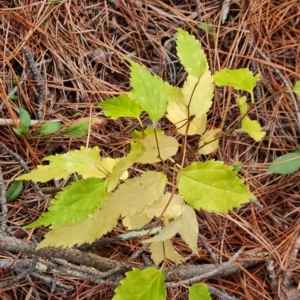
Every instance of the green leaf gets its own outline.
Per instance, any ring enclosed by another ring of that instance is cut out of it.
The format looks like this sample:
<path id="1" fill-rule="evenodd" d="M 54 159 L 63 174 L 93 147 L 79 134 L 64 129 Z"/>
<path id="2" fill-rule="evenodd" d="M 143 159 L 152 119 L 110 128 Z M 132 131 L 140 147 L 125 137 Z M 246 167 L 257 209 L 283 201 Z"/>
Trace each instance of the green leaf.
<path id="1" fill-rule="evenodd" d="M 60 136 L 67 135 L 77 138 L 80 138 L 85 136 L 88 134 L 89 124 L 89 120 L 84 120 L 82 121 L 81 121 L 68 127 L 67 129 L 60 133 Z M 96 119 L 92 119 L 90 125 L 91 123 L 91 125 L 95 123 Z"/>
<path id="2" fill-rule="evenodd" d="M 52 133 L 58 131 L 61 127 L 62 126 L 60 122 L 46 122 L 43 124 L 42 125 L 39 130 L 40 132 L 45 134 L 50 133 Z"/>
<path id="3" fill-rule="evenodd" d="M 247 116 L 246 117 L 247 110 L 246 97 L 242 97 L 238 99 L 237 98 L 237 102 L 240 110 L 242 121 L 242 128 L 235 131 L 238 132 L 245 132 L 249 134 L 256 142 L 261 141 L 264 136 L 265 136 L 266 132 L 262 131 L 261 130 L 260 123 L 259 125 L 258 121 L 252 120 Z"/>
<path id="4" fill-rule="evenodd" d="M 132 144 L 130 153 L 125 157 L 123 157 L 116 163 L 108 180 L 107 189 L 108 192 L 111 192 L 118 184 L 121 176 L 131 165 L 137 161 L 140 156 L 144 153 L 145 149 L 145 148 L 142 143 L 138 143 L 136 144 Z"/>
<path id="5" fill-rule="evenodd" d="M 198 28 L 204 31 L 209 35 L 214 36 L 215 34 L 214 29 L 212 25 L 213 24 L 207 23 L 200 23 L 199 25 L 198 23 Z"/>
<path id="6" fill-rule="evenodd" d="M 10 99 L 14 101 L 16 101 L 18 98 L 19 97 L 15 94 L 14 94 L 10 96 Z"/>
<path id="7" fill-rule="evenodd" d="M 21 123 L 19 128 L 16 128 L 12 127 L 13 131 L 19 136 L 23 137 L 27 136 L 28 132 L 28 128 Z"/>
<path id="8" fill-rule="evenodd" d="M 157 270 L 153 268 L 148 268 L 141 271 L 141 270 L 134 268 L 133 267 L 133 271 L 126 272 L 126 278 L 120 281 L 120 285 L 115 289 L 115 295 L 112 300 L 165 300 L 167 295 L 166 288 L 164 282 L 164 274 L 161 270 Z"/>
<path id="9" fill-rule="evenodd" d="M 178 34 L 176 44 L 177 54 L 180 59 L 181 64 L 184 66 L 186 72 L 198 78 L 202 76 L 208 67 L 206 57 L 199 41 L 195 39 L 195 37 L 182 29 L 178 29 Z"/>
<path id="10" fill-rule="evenodd" d="M 29 114 L 25 109 L 21 108 L 20 107 L 20 112 L 19 117 L 21 125 L 22 124 L 27 128 L 29 128 L 31 124 L 31 119 Z"/>
<path id="11" fill-rule="evenodd" d="M 209 290 L 207 285 L 202 283 L 198 283 L 200 284 L 194 284 L 191 288 L 190 286 L 189 293 L 189 300 L 209 300 L 213 299 L 211 298 Z"/>
<path id="12" fill-rule="evenodd" d="M 271 172 L 279 174 L 290 174 L 296 171 L 300 168 L 300 153 L 296 151 L 297 152 L 286 154 L 284 155 L 275 159 L 271 164 L 268 169 L 268 172 Z"/>
<path id="13" fill-rule="evenodd" d="M 214 76 L 215 84 L 220 87 L 223 86 L 230 86 L 236 89 L 237 90 L 243 90 L 252 93 L 254 88 L 255 87 L 258 80 L 260 80 L 260 75 L 258 74 L 254 76 L 252 72 L 248 69 L 244 68 L 242 69 L 230 70 L 226 68 L 225 68 L 220 71 L 216 72 Z"/>
<path id="14" fill-rule="evenodd" d="M 7 202 L 11 202 L 15 200 L 21 193 L 23 189 L 23 181 L 14 181 L 12 185 L 9 188 L 6 193 L 6 198 Z"/>
<path id="15" fill-rule="evenodd" d="M 233 171 L 238 173 L 242 168 L 243 167 L 242 162 L 238 161 L 236 163 L 235 161 L 232 165 Z"/>
<path id="16" fill-rule="evenodd" d="M 166 86 L 161 78 L 155 75 L 153 76 L 145 67 L 138 64 L 130 60 L 131 68 L 131 74 L 130 82 L 133 89 L 131 93 L 132 97 L 135 102 L 142 107 L 142 109 L 148 113 L 151 120 L 156 121 L 163 117 L 166 111 L 167 103 L 167 94 L 170 90 L 166 90 Z"/>
<path id="17" fill-rule="evenodd" d="M 150 205 L 156 201 L 163 195 L 167 178 L 162 173 L 158 172 L 149 171 L 136 178 L 126 180 L 126 182 L 120 185 L 114 193 L 106 195 L 100 208 L 93 214 L 89 214 L 86 220 L 70 224 L 62 224 L 51 226 L 51 231 L 47 233 L 45 239 L 38 245 L 37 249 L 38 249 L 48 246 L 56 246 L 70 247 L 76 244 L 80 245 L 84 243 L 92 243 L 96 239 L 101 237 L 116 226 L 119 217 L 132 216 L 141 213 L 149 205 Z"/>
<path id="18" fill-rule="evenodd" d="M 295 84 L 293 91 L 299 96 L 300 96 L 300 81 L 297 81 Z"/>
<path id="19" fill-rule="evenodd" d="M 99 103 L 99 106 L 103 108 L 105 116 L 110 117 L 114 120 L 115 120 L 122 117 L 128 117 L 139 118 L 142 111 L 142 109 L 136 102 L 132 100 L 125 94 L 109 99 L 103 102 Z"/>
<path id="20" fill-rule="evenodd" d="M 43 225 L 46 226 L 50 225 L 71 223 L 86 219 L 88 215 L 95 212 L 101 204 L 103 200 L 105 189 L 105 185 L 103 180 L 96 178 L 89 178 L 87 179 L 81 180 L 71 183 L 71 185 L 64 188 L 61 192 L 56 195 L 55 199 L 51 201 L 51 205 L 48 209 L 48 212 L 44 213 L 40 219 L 24 227 L 26 229 Z"/>
<path id="21" fill-rule="evenodd" d="M 209 212 L 214 211 L 226 213 L 233 208 L 238 207 L 242 204 L 249 202 L 249 199 L 257 199 L 248 189 L 247 186 L 243 184 L 243 180 L 237 177 L 236 173 L 232 169 L 231 167 L 223 165 L 223 162 L 211 160 L 203 163 L 196 162 L 187 167 L 182 170 L 182 174 L 180 178 L 178 187 L 181 194 L 190 205 L 197 209 L 202 209 Z"/>

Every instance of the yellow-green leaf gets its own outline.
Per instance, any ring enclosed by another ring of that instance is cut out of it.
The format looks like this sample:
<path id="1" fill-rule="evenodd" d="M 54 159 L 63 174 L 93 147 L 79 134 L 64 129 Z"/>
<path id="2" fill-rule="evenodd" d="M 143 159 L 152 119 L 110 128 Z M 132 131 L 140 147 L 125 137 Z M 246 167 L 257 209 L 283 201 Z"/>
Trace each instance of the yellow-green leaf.
<path id="1" fill-rule="evenodd" d="M 178 217 L 182 215 L 182 208 L 185 204 L 181 195 L 174 194 L 166 210 L 163 215 L 164 218 L 168 220 L 177 218 Z M 170 193 L 165 193 L 159 200 L 155 202 L 150 206 L 147 207 L 144 212 L 145 213 L 153 217 L 159 217 L 165 208 L 170 199 L 171 195 Z"/>
<path id="2" fill-rule="evenodd" d="M 240 69 L 230 70 L 226 68 L 222 69 L 222 70 L 215 73 L 214 78 L 215 82 L 217 86 L 230 86 L 238 90 L 243 90 L 252 93 L 254 88 L 255 87 L 258 80 L 260 80 L 260 75 L 258 74 L 254 76 L 252 72 L 248 69 Z"/>
<path id="3" fill-rule="evenodd" d="M 295 84 L 294 89 L 293 89 L 295 93 L 299 96 L 300 96 L 300 81 L 297 81 Z"/>
<path id="4" fill-rule="evenodd" d="M 186 106 L 181 102 L 177 101 L 171 101 L 168 105 L 166 118 L 167 117 L 176 127 L 178 132 L 182 134 L 186 134 L 186 132 L 188 121 L 188 110 Z M 197 118 L 193 118 L 189 125 L 187 135 L 193 135 L 197 134 L 201 135 L 205 131 L 206 125 L 206 115 L 202 115 L 202 116 Z"/>
<path id="5" fill-rule="evenodd" d="M 142 108 L 134 101 L 129 98 L 128 95 L 124 94 L 110 99 L 109 99 L 103 102 L 99 103 L 99 106 L 103 108 L 105 116 L 110 117 L 114 120 L 115 120 L 122 117 L 131 117 L 136 118 L 138 119 L 142 111 Z"/>
<path id="6" fill-rule="evenodd" d="M 45 238 L 38 246 L 38 248 L 49 246 L 56 246 L 71 247 L 76 244 L 80 245 L 84 243 L 91 243 L 96 239 L 101 237 L 113 228 L 117 223 L 119 216 L 131 216 L 141 213 L 146 207 L 159 199 L 163 194 L 166 182 L 164 174 L 158 172 L 148 171 L 140 176 L 132 179 L 128 179 L 125 183 L 121 184 L 117 190 L 112 194 L 105 196 L 100 209 L 93 214 L 88 215 L 86 220 L 70 224 L 59 225 L 51 226 L 51 231 L 47 233 Z"/>
<path id="7" fill-rule="evenodd" d="M 144 145 L 145 149 L 145 152 L 138 158 L 137 162 L 144 163 L 144 164 L 148 163 L 150 164 L 161 161 L 160 157 L 163 161 L 171 157 L 177 153 L 179 145 L 177 140 L 173 137 L 159 134 L 155 135 L 156 134 L 152 134 L 147 136 L 142 140 L 139 142 Z M 157 146 L 157 142 L 159 146 L 159 150 L 158 152 Z"/>
<path id="8" fill-rule="evenodd" d="M 213 129 L 211 130 L 207 130 L 201 138 L 199 143 L 198 150 L 199 148 L 198 153 L 201 154 L 206 155 L 211 153 L 217 149 L 218 148 L 219 138 L 218 138 L 221 132 L 221 130 L 219 129 Z"/>
<path id="9" fill-rule="evenodd" d="M 182 206 L 181 227 L 179 229 L 179 233 L 181 237 L 187 244 L 192 250 L 195 254 L 199 254 L 198 253 L 197 243 L 199 230 L 198 229 L 199 226 L 197 220 L 196 214 L 194 210 L 191 206 L 187 205 L 183 205 L 185 206 Z"/>
<path id="10" fill-rule="evenodd" d="M 183 258 L 174 248 L 170 240 L 166 240 L 162 242 L 157 242 L 153 243 L 150 245 L 151 257 L 155 264 L 158 265 L 162 262 L 165 258 L 176 263 L 178 263 L 183 260 Z"/>
<path id="11" fill-rule="evenodd" d="M 32 170 L 31 172 L 17 177 L 15 180 L 32 180 L 36 182 L 46 182 L 52 179 L 58 180 L 61 179 L 66 179 L 70 174 L 71 173 L 67 171 L 54 164 L 49 164 L 51 165 L 39 165 L 38 164 L 37 169 Z"/>
<path id="12" fill-rule="evenodd" d="M 207 62 L 206 57 L 199 41 L 195 39 L 195 37 L 182 29 L 178 29 L 178 32 L 176 44 L 177 54 L 180 59 L 181 64 L 183 65 L 187 73 L 191 74 L 196 77 L 201 77 L 205 71 L 207 67 Z"/>
<path id="13" fill-rule="evenodd" d="M 150 116 L 151 120 L 156 121 L 163 117 L 166 111 L 167 103 L 167 93 L 165 85 L 163 81 L 160 77 L 151 74 L 145 67 L 138 64 L 130 60 L 131 68 L 131 74 L 130 81 L 132 89 L 131 95 L 137 104 L 141 106 Z"/>
<path id="14" fill-rule="evenodd" d="M 178 233 L 182 225 L 182 222 L 180 216 L 173 221 L 167 224 L 160 233 L 153 237 L 149 239 L 144 240 L 143 243 L 150 243 L 163 241 L 167 240 L 171 238 Z"/>
<path id="15" fill-rule="evenodd" d="M 257 121 L 253 120 L 251 120 L 247 115 L 246 117 L 247 110 L 246 97 L 242 97 L 238 99 L 237 100 L 237 101 L 240 111 L 242 119 L 242 128 L 238 130 L 235 131 L 239 132 L 242 131 L 248 133 L 256 142 L 261 141 L 264 136 L 265 136 L 266 132 L 261 131 L 261 129 L 260 125 Z"/>
<path id="16" fill-rule="evenodd" d="M 96 178 L 88 178 L 88 179 L 76 181 L 72 183 L 57 194 L 55 198 L 51 201 L 51 205 L 48 209 L 48 211 L 44 213 L 40 219 L 24 227 L 27 229 L 43 225 L 45 226 L 58 224 L 73 223 L 85 219 L 90 214 L 95 212 L 101 204 L 103 200 L 105 188 L 103 180 Z"/>
<path id="17" fill-rule="evenodd" d="M 164 281 L 165 279 L 164 274 L 161 270 L 157 270 L 153 268 L 149 268 L 142 270 L 137 269 L 133 267 L 133 271 L 126 272 L 126 278 L 121 280 L 119 286 L 115 290 L 115 295 L 112 300 L 165 300 L 167 295 L 165 286 Z"/>
<path id="18" fill-rule="evenodd" d="M 202 283 L 198 284 L 194 284 L 190 289 L 189 294 L 189 300 L 210 300 L 213 298 L 211 298 L 209 290 L 207 285 Z"/>
<path id="19" fill-rule="evenodd" d="M 69 224 L 59 224 L 51 227 L 51 231 L 46 234 L 45 238 L 42 242 L 38 244 L 37 249 L 43 248 L 48 246 L 57 247 L 61 246 L 64 248 L 73 246 L 77 244 L 78 246 L 84 243 L 93 243 L 96 239 L 101 237 L 116 226 L 118 219 L 118 214 L 113 210 L 105 210 L 101 209 L 92 214 L 88 215 L 88 217 L 84 220 Z M 102 205 L 104 207 L 105 198 Z"/>
<path id="20" fill-rule="evenodd" d="M 151 221 L 153 217 L 151 215 L 145 214 L 135 214 L 137 215 L 129 216 L 125 217 L 123 220 L 123 225 L 127 227 L 129 230 L 140 229 Z"/>
<path id="21" fill-rule="evenodd" d="M 207 113 L 212 104 L 213 95 L 214 89 L 213 78 L 209 69 L 206 69 L 204 73 L 200 79 L 192 75 L 188 75 L 186 80 L 182 89 L 183 96 L 183 104 L 187 107 L 189 106 L 190 115 L 195 115 L 196 119 Z"/>
<path id="22" fill-rule="evenodd" d="M 139 157 L 145 152 L 145 148 L 142 143 L 131 144 L 131 150 L 129 154 L 127 156 L 123 157 L 116 163 L 110 176 L 108 179 L 107 190 L 109 192 L 113 190 L 118 185 L 120 177 L 122 176 L 133 163 L 137 162 Z"/>
<path id="23" fill-rule="evenodd" d="M 167 117 L 176 127 L 179 133 L 184 134 L 186 133 L 186 129 L 189 119 L 189 128 L 187 133 L 188 135 L 201 134 L 205 131 L 206 121 L 206 115 L 208 111 L 212 104 L 213 92 L 214 90 L 213 79 L 209 70 L 207 68 L 203 75 L 200 79 L 192 75 L 188 75 L 187 79 L 182 90 L 183 98 L 176 101 L 169 102 L 167 109 Z"/>
<path id="24" fill-rule="evenodd" d="M 190 205 L 197 209 L 203 209 L 209 212 L 213 211 L 222 212 L 224 213 L 235 207 L 239 207 L 241 204 L 249 202 L 249 199 L 257 199 L 248 189 L 246 185 L 244 185 L 243 180 L 237 177 L 236 172 L 232 171 L 232 167 L 226 166 L 222 162 L 211 160 L 203 163 L 197 162 L 192 163 L 191 165 L 183 169 L 178 186 L 180 193 Z"/>

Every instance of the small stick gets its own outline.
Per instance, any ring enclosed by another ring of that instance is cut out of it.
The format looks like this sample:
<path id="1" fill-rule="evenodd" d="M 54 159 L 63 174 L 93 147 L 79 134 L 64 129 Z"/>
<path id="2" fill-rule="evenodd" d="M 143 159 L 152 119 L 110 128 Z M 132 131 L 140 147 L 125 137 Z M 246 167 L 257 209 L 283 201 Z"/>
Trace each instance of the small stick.
<path id="1" fill-rule="evenodd" d="M 33 75 L 33 77 L 36 82 L 38 93 L 38 97 L 37 102 L 39 106 L 39 108 L 37 112 L 38 118 L 38 119 L 42 119 L 43 115 L 43 111 L 41 109 L 45 100 L 46 96 L 46 87 L 42 76 L 39 71 L 35 62 L 31 51 L 29 48 L 25 47 L 24 50 L 24 54 L 30 70 Z"/>
<path id="2" fill-rule="evenodd" d="M 4 234 L 6 232 L 7 226 L 7 213 L 8 211 L 6 201 L 6 192 L 3 179 L 1 165 L 0 167 L 0 203 L 2 211 L 1 222 L 1 230 Z"/>

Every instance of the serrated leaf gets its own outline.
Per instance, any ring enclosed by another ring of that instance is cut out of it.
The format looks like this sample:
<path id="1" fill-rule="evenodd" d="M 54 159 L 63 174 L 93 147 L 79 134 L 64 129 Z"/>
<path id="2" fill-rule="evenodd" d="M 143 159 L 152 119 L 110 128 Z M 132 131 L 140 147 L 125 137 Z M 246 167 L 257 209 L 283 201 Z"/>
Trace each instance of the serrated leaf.
<path id="1" fill-rule="evenodd" d="M 43 124 L 42 125 L 39 130 L 40 133 L 45 133 L 43 134 L 52 133 L 58 131 L 61 127 L 62 126 L 60 122 L 46 122 Z"/>
<path id="2" fill-rule="evenodd" d="M 84 243 L 91 243 L 96 239 L 100 238 L 115 226 L 120 216 L 129 216 L 141 213 L 146 206 L 150 205 L 161 197 L 164 191 L 166 180 L 164 174 L 158 172 L 148 171 L 140 176 L 132 179 L 128 179 L 125 183 L 121 184 L 117 190 L 112 194 L 105 196 L 100 209 L 93 214 L 89 214 L 86 220 L 70 224 L 59 225 L 51 226 L 51 231 L 47 233 L 45 239 L 39 244 L 37 249 L 49 246 L 60 247 L 58 246 L 69 247 L 73 246 L 76 244 L 80 245 Z"/>
<path id="3" fill-rule="evenodd" d="M 261 139 L 265 136 L 266 132 L 261 131 L 261 129 L 260 125 L 257 121 L 253 120 L 251 120 L 247 115 L 246 117 L 247 110 L 246 97 L 242 97 L 238 99 L 237 98 L 237 102 L 240 110 L 242 121 L 242 128 L 238 130 L 235 131 L 240 132 L 242 131 L 248 133 L 256 142 L 261 141 Z"/>
<path id="4" fill-rule="evenodd" d="M 9 188 L 6 193 L 6 202 L 11 202 L 18 198 L 18 197 L 21 193 L 23 189 L 23 181 L 14 181 L 12 185 Z"/>
<path id="5" fill-rule="evenodd" d="M 164 218 L 169 220 L 171 219 L 175 219 L 180 216 L 182 215 L 182 208 L 185 204 L 181 195 L 174 194 L 166 210 L 163 215 Z M 149 206 L 143 212 L 154 217 L 159 217 L 165 208 L 170 199 L 171 195 L 170 193 L 165 193 L 160 199 Z"/>
<path id="6" fill-rule="evenodd" d="M 19 176 L 14 180 L 31 180 L 37 182 L 46 182 L 52 179 L 58 180 L 61 179 L 66 179 L 70 174 L 70 172 L 59 167 L 59 166 L 55 164 L 51 164 L 49 165 L 38 165 L 36 169 L 33 170 L 29 173 Z"/>
<path id="7" fill-rule="evenodd" d="M 213 78 L 209 69 L 206 69 L 203 75 L 200 79 L 194 76 L 189 74 L 186 80 L 182 89 L 183 97 L 183 103 L 187 108 L 189 105 L 190 115 L 195 115 L 196 119 L 207 113 L 212 104 L 213 95 L 214 89 Z"/>
<path id="8" fill-rule="evenodd" d="M 186 128 L 189 117 L 194 116 L 189 126 L 188 135 L 201 134 L 205 131 L 206 123 L 206 115 L 208 111 L 212 104 L 213 92 L 214 90 L 213 79 L 208 68 L 200 79 L 197 78 L 192 75 L 188 75 L 187 79 L 182 89 L 183 98 L 181 100 L 169 102 L 167 109 L 167 118 L 176 126 L 179 133 L 184 134 L 186 133 Z"/>
<path id="9" fill-rule="evenodd" d="M 206 57 L 199 41 L 195 39 L 195 37 L 191 35 L 187 32 L 181 29 L 178 29 L 178 32 L 176 44 L 177 54 L 180 59 L 181 64 L 184 66 L 186 72 L 198 78 L 201 77 L 207 68 L 207 62 Z"/>
<path id="10" fill-rule="evenodd" d="M 155 202 L 151 205 L 145 208 L 142 214 L 139 214 L 123 218 L 123 225 L 127 227 L 131 230 L 140 228 L 147 224 L 155 217 L 159 217 L 164 210 L 171 196 L 170 192 L 160 196 L 160 199 Z M 177 217 L 182 215 L 182 206 L 186 204 L 183 200 L 182 196 L 175 194 L 172 199 L 163 215 L 163 218 L 168 221 L 168 220 L 177 218 Z"/>
<path id="11" fill-rule="evenodd" d="M 189 292 L 189 300 L 210 300 L 212 299 L 207 285 L 202 283 L 198 283 L 200 284 L 195 284 L 190 287 Z"/>
<path id="12" fill-rule="evenodd" d="M 73 150 L 68 152 L 64 154 L 58 154 L 46 157 L 42 160 L 50 161 L 50 165 L 51 164 L 58 166 L 58 168 L 66 170 L 70 174 L 76 172 L 84 178 L 92 177 L 103 178 L 107 177 L 108 173 L 106 172 L 106 168 L 102 166 L 100 155 L 100 151 L 98 147 L 88 148 L 81 146 L 79 150 Z"/>
<path id="13" fill-rule="evenodd" d="M 182 225 L 182 222 L 180 216 L 173 221 L 169 223 L 164 227 L 160 233 L 153 237 L 149 239 L 144 240 L 143 243 L 148 243 L 161 242 L 167 240 L 171 238 L 178 233 Z"/>
<path id="14" fill-rule="evenodd" d="M 300 168 L 300 154 L 299 152 L 295 152 L 293 153 L 289 153 L 275 159 L 270 165 L 267 172 L 271 172 L 279 174 L 290 174 L 296 171 Z"/>
<path id="15" fill-rule="evenodd" d="M 188 110 L 186 106 L 181 102 L 177 101 L 171 101 L 168 105 L 166 118 L 167 117 L 176 127 L 178 132 L 182 134 L 186 134 L 186 130 L 188 122 Z M 189 125 L 187 135 L 203 134 L 205 130 L 206 126 L 206 115 L 202 115 L 201 117 L 197 118 L 193 118 Z"/>
<path id="16" fill-rule="evenodd" d="M 115 289 L 115 294 L 112 300 L 165 300 L 167 295 L 166 288 L 164 282 L 164 274 L 161 270 L 157 270 L 153 268 L 148 268 L 141 271 L 140 269 L 133 268 L 133 270 L 125 273 L 126 274 L 126 278 L 120 281 L 120 285 Z"/>
<path id="17" fill-rule="evenodd" d="M 108 179 L 107 190 L 109 192 L 113 190 L 118 185 L 120 177 L 123 175 L 132 164 L 138 161 L 138 160 L 145 151 L 145 146 L 141 143 L 131 144 L 131 150 L 129 154 L 125 157 L 123 157 L 116 163 L 110 176 Z"/>
<path id="18" fill-rule="evenodd" d="M 138 64 L 130 60 L 131 68 L 131 75 L 130 82 L 133 89 L 131 93 L 133 97 L 137 104 L 141 106 L 150 116 L 151 120 L 156 121 L 163 117 L 166 111 L 167 103 L 167 92 L 163 80 L 159 77 L 151 74 L 145 67 Z"/>
<path id="19" fill-rule="evenodd" d="M 178 233 L 180 234 L 183 240 L 187 243 L 194 253 L 198 254 L 197 242 L 198 238 L 198 224 L 196 215 L 194 209 L 186 204 L 183 204 L 179 206 L 178 205 L 177 210 L 175 215 L 178 214 L 174 221 L 171 222 L 166 225 L 159 234 L 149 239 L 143 241 L 143 243 L 161 242 L 169 239 Z M 145 212 L 150 212 L 147 208 Z"/>
<path id="20" fill-rule="evenodd" d="M 80 138 L 86 136 L 88 133 L 89 125 L 91 125 L 95 123 L 96 121 L 97 120 L 93 118 L 92 120 L 91 118 L 91 122 L 88 120 L 79 121 L 78 123 L 71 125 L 65 130 L 59 134 L 61 135 L 59 136 L 68 135 L 76 138 Z"/>
<path id="21" fill-rule="evenodd" d="M 171 157 L 177 153 L 179 146 L 179 144 L 177 140 L 173 137 L 160 134 L 156 135 L 152 134 L 147 136 L 142 140 L 139 142 L 144 145 L 145 149 L 145 152 L 138 158 L 137 162 L 139 162 L 145 164 L 150 164 L 161 161 L 160 157 L 163 161 Z M 157 147 L 157 143 L 159 146 L 159 152 L 157 148 Z"/>
<path id="22" fill-rule="evenodd" d="M 20 123 L 22 124 L 27 128 L 29 128 L 31 124 L 31 119 L 29 114 L 25 109 L 21 108 L 20 107 L 19 120 L 20 118 Z"/>
<path id="23" fill-rule="evenodd" d="M 246 91 L 252 94 L 254 88 L 255 88 L 256 84 L 260 79 L 260 75 L 258 74 L 254 76 L 252 72 L 248 69 L 244 68 L 242 69 L 230 70 L 226 68 L 225 68 L 220 71 L 216 72 L 213 77 L 214 77 L 215 84 L 220 87 L 225 86 L 230 86 L 236 89 L 237 90 L 241 90 Z"/>
<path id="24" fill-rule="evenodd" d="M 71 223 L 86 219 L 88 215 L 94 213 L 100 206 L 103 200 L 105 189 L 105 185 L 103 180 L 96 178 L 88 178 L 88 179 L 77 181 L 66 187 L 51 201 L 51 205 L 46 213 L 44 213 L 40 219 L 23 227 L 27 229 L 43 225 L 46 226 L 53 224 L 53 225 Z"/>
<path id="25" fill-rule="evenodd" d="M 193 208 L 188 205 L 184 205 L 183 207 L 182 205 L 181 227 L 179 229 L 179 233 L 181 237 L 192 250 L 195 254 L 198 254 L 198 250 L 197 243 L 199 230 L 198 228 L 199 226 L 197 220 L 196 214 Z"/>
<path id="26" fill-rule="evenodd" d="M 166 240 L 162 242 L 157 242 L 153 243 L 150 245 L 151 257 L 155 264 L 158 265 L 162 262 L 165 258 L 176 263 L 178 263 L 183 260 L 183 258 L 174 248 L 170 240 Z"/>
<path id="27" fill-rule="evenodd" d="M 206 155 L 211 153 L 215 151 L 218 147 L 220 133 L 222 132 L 221 129 L 213 129 L 211 130 L 207 130 L 201 138 L 199 143 L 198 150 L 199 148 L 198 153 L 201 154 Z"/>
<path id="28" fill-rule="evenodd" d="M 171 85 L 167 82 L 164 82 L 164 89 L 165 89 L 168 101 L 177 101 L 182 99 L 183 97 L 183 95 L 181 89 L 179 87 L 175 87 Z"/>
<path id="29" fill-rule="evenodd" d="M 300 96 L 300 81 L 297 81 L 295 84 L 293 91 L 299 96 Z"/>
<path id="30" fill-rule="evenodd" d="M 159 172 L 147 171 L 139 177 L 134 177 L 136 178 L 126 180 L 126 182 L 120 185 L 118 189 L 108 198 L 110 198 L 111 206 L 115 206 L 115 210 L 118 211 L 121 216 L 131 216 L 137 214 L 142 213 L 145 208 L 155 202 L 163 195 L 166 182 L 165 174 Z"/>
<path id="31" fill-rule="evenodd" d="M 46 234 L 45 238 L 42 242 L 38 244 L 37 249 L 43 248 L 48 246 L 59 247 L 71 247 L 77 244 L 78 246 L 84 243 L 93 243 L 96 239 L 101 237 L 116 226 L 119 217 L 118 212 L 115 208 L 110 205 L 109 200 L 105 197 L 102 204 L 100 209 L 93 214 L 89 214 L 85 220 L 69 224 L 60 224 L 51 226 L 51 231 Z"/>
<path id="32" fill-rule="evenodd" d="M 100 103 L 99 102 L 99 106 L 103 108 L 105 116 L 110 117 L 114 120 L 115 120 L 122 117 L 131 117 L 136 118 L 138 119 L 142 111 L 142 109 L 136 102 L 132 100 L 125 94 L 124 94 L 117 97 L 112 98 Z"/>
<path id="33" fill-rule="evenodd" d="M 129 216 L 125 217 L 122 222 L 124 226 L 128 228 L 128 230 L 140 229 L 141 228 L 147 224 L 152 220 L 152 216 L 145 214 L 136 214 L 138 215 Z"/>
<path id="34" fill-rule="evenodd" d="M 203 163 L 196 162 L 187 167 L 182 170 L 182 174 L 179 180 L 179 184 L 178 186 L 180 193 L 189 204 L 198 210 L 203 209 L 209 212 L 214 211 L 226 213 L 233 208 L 238 207 L 242 204 L 249 202 L 249 199 L 257 199 L 248 189 L 244 184 L 242 179 L 238 178 L 236 174 L 231 167 L 223 165 L 223 162 L 211 160 Z"/>

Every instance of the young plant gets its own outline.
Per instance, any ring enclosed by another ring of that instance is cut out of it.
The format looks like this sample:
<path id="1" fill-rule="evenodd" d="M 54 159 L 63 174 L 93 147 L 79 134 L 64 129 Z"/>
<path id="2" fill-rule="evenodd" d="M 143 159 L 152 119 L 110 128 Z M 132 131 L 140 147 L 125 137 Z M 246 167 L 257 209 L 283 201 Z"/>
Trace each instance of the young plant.
<path id="1" fill-rule="evenodd" d="M 76 123 L 69 126 L 65 129 L 63 131 L 59 132 L 62 126 L 61 122 L 57 121 L 49 121 L 45 122 L 39 127 L 37 131 L 33 131 L 31 135 L 33 137 L 38 136 L 39 139 L 46 138 L 58 137 L 63 136 L 71 136 L 77 138 L 85 137 L 88 133 L 89 126 L 95 123 L 96 120 L 94 118 L 90 120 L 88 119 L 83 119 Z M 20 128 L 12 128 L 17 135 L 21 137 L 27 137 L 29 133 L 29 129 L 32 122 L 29 113 L 24 109 L 20 108 L 20 113 L 19 117 L 20 121 Z"/>
<path id="2" fill-rule="evenodd" d="M 289 153 L 281 156 L 275 159 L 270 165 L 267 172 L 271 172 L 279 174 L 290 174 L 296 171 L 300 168 L 300 150 L 297 146 L 295 152 Z M 300 96 L 300 81 L 296 81 L 293 91 L 299 96 Z"/>
<path id="3" fill-rule="evenodd" d="M 153 76 L 146 68 L 130 60 L 131 70 L 130 82 L 132 90 L 117 97 L 112 98 L 99 104 L 103 109 L 106 116 L 114 120 L 124 117 L 135 118 L 140 124 L 141 128 L 132 132 L 131 149 L 127 156 L 117 159 L 101 156 L 99 147 L 74 150 L 61 155 L 48 156 L 44 158 L 50 164 L 36 167 L 31 173 L 20 176 L 17 180 L 30 180 L 44 182 L 53 179 L 64 179 L 74 173 L 78 174 L 81 179 L 64 188 L 53 200 L 47 212 L 38 220 L 24 227 L 51 226 L 51 230 L 37 247 L 56 246 L 70 247 L 92 242 L 112 230 L 120 219 L 129 230 L 138 229 L 149 223 L 153 218 L 157 218 L 155 225 L 162 225 L 162 230 L 155 236 L 144 239 L 142 243 L 149 243 L 152 258 L 156 265 L 168 260 L 177 263 L 184 259 L 173 247 L 172 238 L 177 233 L 197 256 L 198 225 L 195 210 L 215 211 L 225 213 L 255 198 L 231 166 L 227 166 L 221 161 L 210 160 L 203 162 L 195 162 L 185 166 L 188 136 L 199 135 L 198 154 L 209 154 L 217 149 L 222 132 L 220 128 L 206 129 L 207 114 L 212 104 L 214 89 L 214 81 L 217 86 L 230 86 L 250 93 L 253 102 L 253 89 L 259 77 L 247 69 L 235 70 L 224 69 L 213 76 L 209 70 L 206 57 L 200 43 L 185 31 L 178 29 L 177 54 L 188 75 L 182 88 L 172 86 L 157 76 Z M 150 267 L 144 270 L 134 269 L 126 273 L 126 277 L 116 289 L 113 300 L 128 299 L 165 299 L 164 272 Z M 242 125 L 239 131 L 245 131 L 258 142 L 266 133 L 261 132 L 258 122 L 251 120 L 247 115 L 246 96 L 236 100 L 241 112 Z M 179 145 L 177 139 L 164 133 L 158 126 L 161 118 L 165 115 L 184 138 L 183 144 Z M 145 171 L 142 175 L 128 179 L 128 169 L 137 164 L 156 164 L 160 161 L 162 171 Z M 204 297 L 200 299 L 210 299 L 207 285 L 197 284 L 190 287 L 190 299 L 199 299 L 199 292 Z M 144 110 L 152 121 L 152 125 L 144 129 L 140 116 Z M 169 161 L 178 151 L 182 147 L 182 158 L 174 164 Z M 172 172 L 172 178 L 166 176 Z M 169 179 L 171 184 L 167 186 Z"/>

